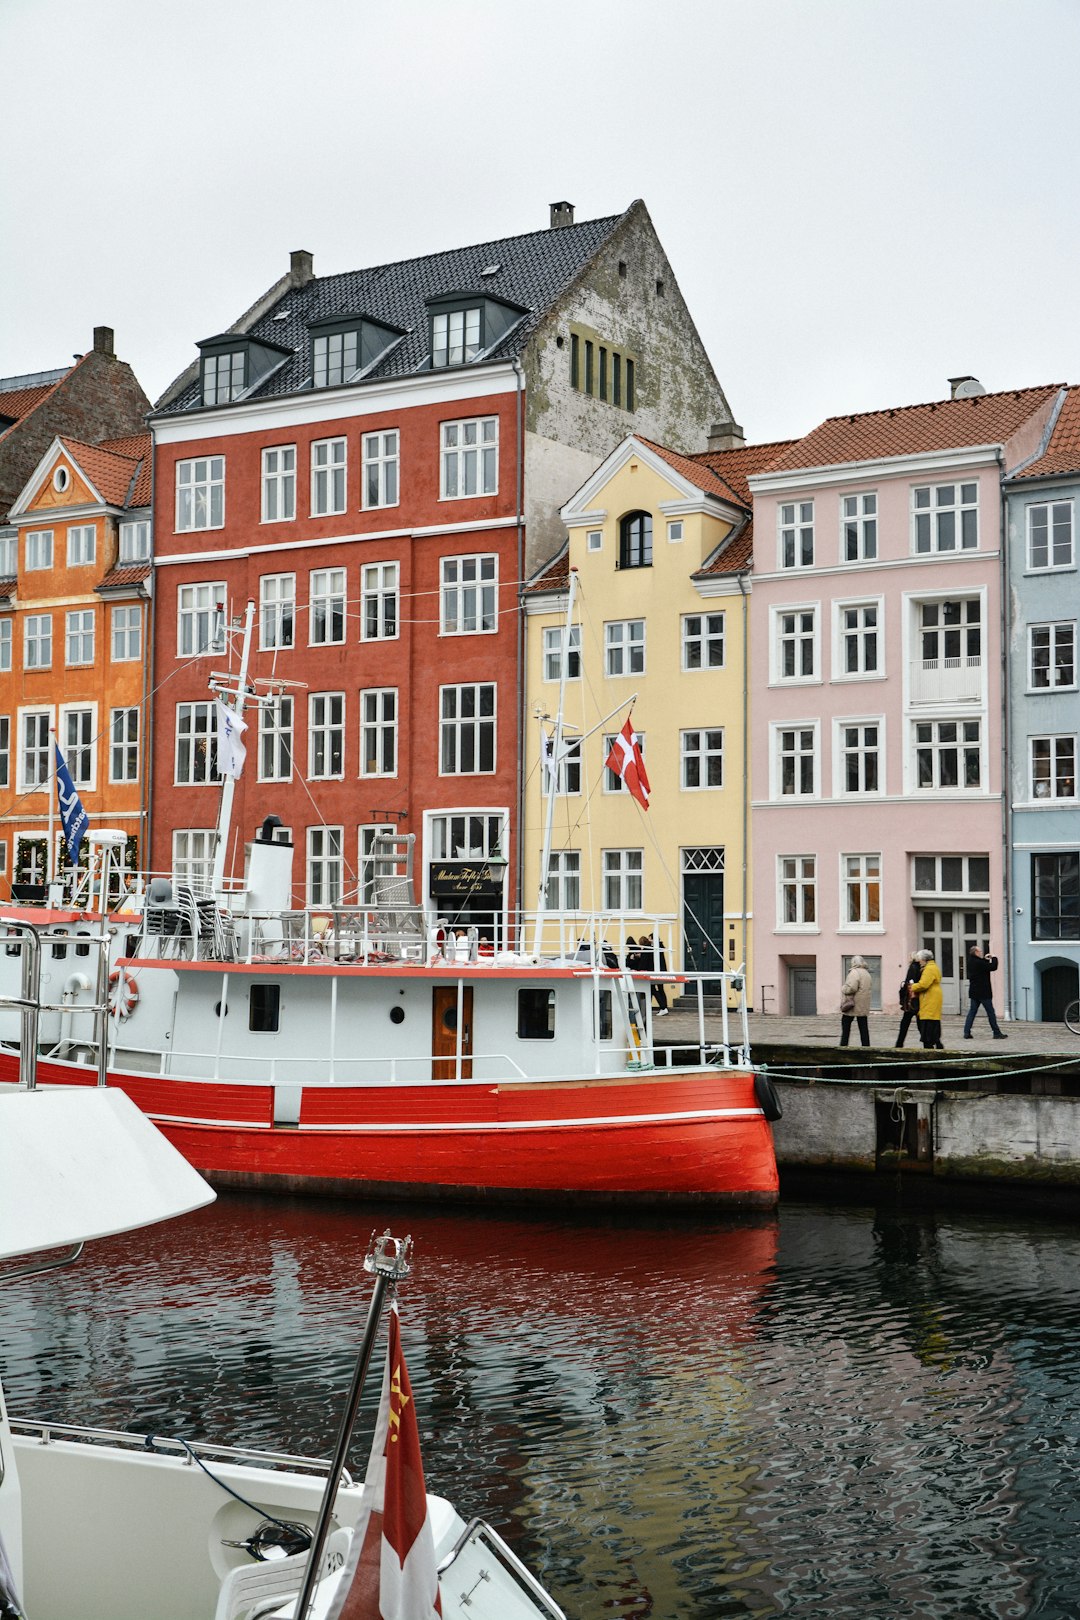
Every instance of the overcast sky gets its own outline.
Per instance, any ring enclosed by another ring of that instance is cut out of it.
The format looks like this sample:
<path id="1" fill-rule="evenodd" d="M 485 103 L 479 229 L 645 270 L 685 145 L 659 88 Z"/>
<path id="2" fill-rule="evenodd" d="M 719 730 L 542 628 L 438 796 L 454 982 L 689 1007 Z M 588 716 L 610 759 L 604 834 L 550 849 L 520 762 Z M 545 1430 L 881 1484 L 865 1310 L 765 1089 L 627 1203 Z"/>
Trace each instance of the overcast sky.
<path id="1" fill-rule="evenodd" d="M 336 272 L 547 226 L 550 201 L 572 200 L 579 220 L 622 211 L 637 196 L 645 200 L 736 417 L 752 442 L 800 434 L 828 415 L 944 397 L 949 376 L 972 372 L 991 390 L 1079 379 L 1077 133 L 1080 2 L 1066 0 L 533 0 L 0 0 L 0 58 L 5 63 L 0 208 L 4 245 L 0 375 L 59 367 L 91 344 L 93 325 L 108 324 L 151 399 L 194 357 L 194 342 L 226 327 L 286 269 L 291 248 L 311 249 L 317 273 Z"/>

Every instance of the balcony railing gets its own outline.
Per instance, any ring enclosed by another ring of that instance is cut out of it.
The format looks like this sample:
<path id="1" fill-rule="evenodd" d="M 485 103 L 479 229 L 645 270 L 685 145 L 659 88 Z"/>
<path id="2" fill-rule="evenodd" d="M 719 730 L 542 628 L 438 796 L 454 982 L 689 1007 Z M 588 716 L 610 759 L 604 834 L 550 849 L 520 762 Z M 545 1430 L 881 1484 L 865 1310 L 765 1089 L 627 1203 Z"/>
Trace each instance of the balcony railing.
<path id="1" fill-rule="evenodd" d="M 909 668 L 909 701 L 913 703 L 977 702 L 982 696 L 983 665 L 981 655 L 914 661 Z"/>

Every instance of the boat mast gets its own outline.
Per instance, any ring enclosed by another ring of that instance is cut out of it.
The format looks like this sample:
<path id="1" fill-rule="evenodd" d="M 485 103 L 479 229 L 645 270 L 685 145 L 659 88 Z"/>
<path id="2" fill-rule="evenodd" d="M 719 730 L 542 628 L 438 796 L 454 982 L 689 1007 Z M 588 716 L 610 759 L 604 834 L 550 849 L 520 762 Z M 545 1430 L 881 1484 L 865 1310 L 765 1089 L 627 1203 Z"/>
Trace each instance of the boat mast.
<path id="1" fill-rule="evenodd" d="M 223 783 L 216 832 L 211 887 L 215 898 L 220 902 L 224 900 L 224 869 L 235 788 L 235 777 L 226 773 Z M 238 717 L 242 718 L 246 695 L 246 688 L 255 605 L 253 600 L 249 600 L 245 616 L 241 660 L 233 711 Z"/>
<path id="2" fill-rule="evenodd" d="M 541 856 L 533 942 L 533 955 L 539 955 L 546 905 L 546 898 L 553 829 L 553 821 L 559 770 L 562 762 L 565 695 L 569 661 L 573 610 L 577 586 L 577 570 L 571 566 L 569 573 L 569 586 L 565 617 L 562 629 L 558 704 L 553 733 L 550 739 L 550 752 L 544 760 L 546 783 L 546 803 L 544 837 Z"/>

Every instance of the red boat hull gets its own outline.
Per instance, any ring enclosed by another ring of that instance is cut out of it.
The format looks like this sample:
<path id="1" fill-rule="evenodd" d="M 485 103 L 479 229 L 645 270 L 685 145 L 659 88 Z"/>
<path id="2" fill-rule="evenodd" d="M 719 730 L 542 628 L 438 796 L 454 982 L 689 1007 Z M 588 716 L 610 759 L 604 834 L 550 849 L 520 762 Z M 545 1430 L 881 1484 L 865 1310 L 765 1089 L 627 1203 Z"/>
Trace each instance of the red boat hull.
<path id="1" fill-rule="evenodd" d="M 778 1182 L 771 1130 L 756 1102 L 752 1072 L 711 1069 L 670 1069 L 612 1078 L 540 1082 L 304 1087 L 298 1124 L 273 1124 L 274 1088 L 120 1073 L 109 1076 L 155 1123 L 192 1164 L 217 1185 L 321 1195 L 702 1204 L 768 1209 L 777 1202 Z M 42 1060 L 38 1084 L 94 1084 L 93 1070 Z M 17 1080 L 17 1058 L 7 1052 L 0 1055 L 0 1079 Z"/>

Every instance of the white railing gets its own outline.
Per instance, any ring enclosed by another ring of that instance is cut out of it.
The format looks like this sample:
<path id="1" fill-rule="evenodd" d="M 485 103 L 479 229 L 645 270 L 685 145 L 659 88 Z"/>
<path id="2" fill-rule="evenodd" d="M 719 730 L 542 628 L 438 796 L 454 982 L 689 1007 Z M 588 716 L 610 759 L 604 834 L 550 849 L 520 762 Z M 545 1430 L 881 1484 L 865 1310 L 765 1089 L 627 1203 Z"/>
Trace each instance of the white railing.
<path id="1" fill-rule="evenodd" d="M 913 661 L 909 668 L 909 701 L 914 703 L 969 702 L 977 701 L 982 697 L 983 679 L 983 663 L 980 655 Z"/>

